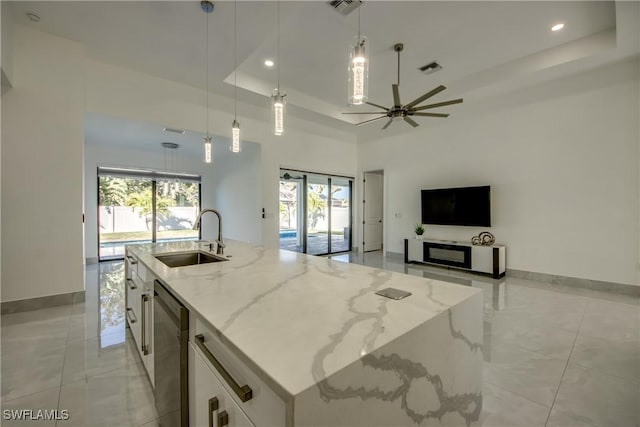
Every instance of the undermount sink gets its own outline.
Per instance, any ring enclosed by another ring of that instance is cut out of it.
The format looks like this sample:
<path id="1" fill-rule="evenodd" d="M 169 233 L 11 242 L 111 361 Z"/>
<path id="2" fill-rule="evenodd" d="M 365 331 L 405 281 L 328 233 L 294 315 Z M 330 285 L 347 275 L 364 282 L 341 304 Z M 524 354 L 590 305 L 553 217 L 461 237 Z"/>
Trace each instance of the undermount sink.
<path id="1" fill-rule="evenodd" d="M 219 262 L 226 261 L 229 260 L 203 251 L 193 251 L 191 252 L 186 252 L 163 255 L 154 255 L 154 257 L 166 265 L 171 268 Z"/>

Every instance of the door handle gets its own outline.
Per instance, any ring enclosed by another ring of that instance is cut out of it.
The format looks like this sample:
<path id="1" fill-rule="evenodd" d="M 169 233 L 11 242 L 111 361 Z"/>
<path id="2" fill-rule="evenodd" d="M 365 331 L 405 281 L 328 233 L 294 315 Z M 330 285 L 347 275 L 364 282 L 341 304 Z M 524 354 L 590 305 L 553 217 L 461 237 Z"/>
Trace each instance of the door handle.
<path id="1" fill-rule="evenodd" d="M 128 261 L 129 259 L 130 264 L 134 265 L 138 263 L 138 262 L 135 258 L 131 256 L 127 256 Z"/>
<path id="2" fill-rule="evenodd" d="M 137 286 L 133 280 L 128 278 L 129 279 L 126 279 L 129 286 L 130 290 L 134 290 L 137 289 Z"/>
<path id="3" fill-rule="evenodd" d="M 245 402 L 252 399 L 252 389 L 247 385 L 240 386 L 230 374 L 204 344 L 204 337 L 201 333 L 195 336 L 196 344 L 215 368 L 229 385 L 241 401 Z"/>
<path id="4" fill-rule="evenodd" d="M 138 322 L 133 313 L 133 309 L 131 308 L 126 308 L 127 316 L 131 324 Z M 133 315 L 133 319 L 132 317 Z"/>
<path id="5" fill-rule="evenodd" d="M 219 402 L 217 398 L 218 397 L 213 396 L 215 397 L 210 398 L 208 402 L 209 406 L 209 427 L 214 427 L 214 412 L 218 411 L 219 406 Z"/>
<path id="6" fill-rule="evenodd" d="M 229 417 L 227 412 L 223 410 L 218 415 L 218 427 L 222 427 L 230 425 L 229 424 Z"/>

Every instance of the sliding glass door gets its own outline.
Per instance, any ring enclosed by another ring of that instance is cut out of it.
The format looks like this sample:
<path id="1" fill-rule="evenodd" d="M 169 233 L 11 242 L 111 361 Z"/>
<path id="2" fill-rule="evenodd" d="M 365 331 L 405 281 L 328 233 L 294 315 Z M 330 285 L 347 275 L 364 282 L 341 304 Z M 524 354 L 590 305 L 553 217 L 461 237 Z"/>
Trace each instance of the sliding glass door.
<path id="1" fill-rule="evenodd" d="M 200 209 L 200 184 L 195 182 L 186 182 L 178 180 L 164 178 L 156 181 L 156 241 L 161 242 L 165 241 L 199 239 L 199 231 L 192 229 Z"/>
<path id="2" fill-rule="evenodd" d="M 351 234 L 352 214 L 351 210 L 352 184 L 353 179 L 346 177 L 341 177 L 290 170 L 281 170 L 280 189 L 280 248 L 315 255 L 323 255 L 351 250 Z"/>
<path id="3" fill-rule="evenodd" d="M 307 180 L 307 247 L 307 253 L 313 255 L 330 253 L 329 244 L 329 216 L 328 211 L 329 187 L 329 179 L 327 176 L 315 175 L 308 175 Z"/>
<path id="4" fill-rule="evenodd" d="M 153 171 L 132 170 L 100 167 L 98 171 L 98 234 L 99 260 L 106 260 L 123 258 L 125 245 L 130 244 L 180 240 L 195 240 L 199 238 L 199 231 L 192 228 L 200 208 L 200 176 L 162 173 Z"/>
<path id="5" fill-rule="evenodd" d="M 330 204 L 331 252 L 351 251 L 351 198 L 352 180 L 341 178 L 331 178 Z"/>

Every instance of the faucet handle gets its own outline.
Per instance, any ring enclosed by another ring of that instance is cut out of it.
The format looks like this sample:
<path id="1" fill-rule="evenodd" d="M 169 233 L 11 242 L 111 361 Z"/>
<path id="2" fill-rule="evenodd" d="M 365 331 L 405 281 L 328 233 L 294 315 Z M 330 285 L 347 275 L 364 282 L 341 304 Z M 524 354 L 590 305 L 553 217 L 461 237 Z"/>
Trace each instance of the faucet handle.
<path id="1" fill-rule="evenodd" d="M 219 247 L 223 248 L 227 247 L 226 246 L 222 240 L 216 240 L 216 244 L 217 243 Z"/>

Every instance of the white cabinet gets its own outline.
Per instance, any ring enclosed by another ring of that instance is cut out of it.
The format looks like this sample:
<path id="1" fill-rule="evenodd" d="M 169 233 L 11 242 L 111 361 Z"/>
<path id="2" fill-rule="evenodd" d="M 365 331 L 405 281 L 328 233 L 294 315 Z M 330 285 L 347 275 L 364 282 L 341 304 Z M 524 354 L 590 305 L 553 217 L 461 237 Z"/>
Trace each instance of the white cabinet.
<path id="1" fill-rule="evenodd" d="M 189 425 L 193 427 L 221 427 L 225 426 L 234 427 L 254 427 L 254 425 L 239 407 L 222 385 L 205 360 L 200 355 L 189 342 L 188 354 L 189 366 Z"/>
<path id="2" fill-rule="evenodd" d="M 282 390 L 278 389 L 278 385 L 257 374 L 250 366 L 247 361 L 238 356 L 238 352 L 231 349 L 229 345 L 222 340 L 219 333 L 197 315 L 191 312 L 189 321 L 190 329 L 189 339 L 197 354 L 205 360 L 207 365 L 223 386 L 236 404 L 247 416 L 253 424 L 259 427 L 283 427 L 291 424 L 286 420 L 287 408 L 285 403 L 286 393 Z"/>
<path id="3" fill-rule="evenodd" d="M 469 270 L 475 272 L 489 274 L 496 279 L 504 276 L 506 271 L 506 246 L 497 244 L 489 246 L 478 246 L 465 242 L 434 240 L 404 239 L 404 257 L 405 263 L 413 262 L 426 263 Z"/>
<path id="4" fill-rule="evenodd" d="M 155 277 L 145 266 L 140 263 L 138 259 L 127 252 L 125 259 L 126 318 L 139 354 L 148 374 L 153 386 L 154 378 L 152 349 L 153 347 L 153 282 Z"/>

